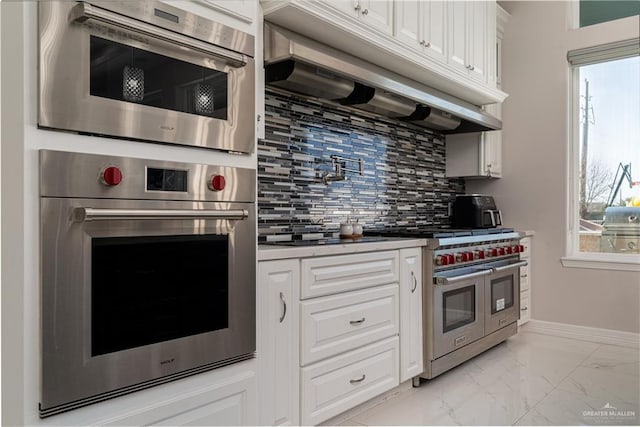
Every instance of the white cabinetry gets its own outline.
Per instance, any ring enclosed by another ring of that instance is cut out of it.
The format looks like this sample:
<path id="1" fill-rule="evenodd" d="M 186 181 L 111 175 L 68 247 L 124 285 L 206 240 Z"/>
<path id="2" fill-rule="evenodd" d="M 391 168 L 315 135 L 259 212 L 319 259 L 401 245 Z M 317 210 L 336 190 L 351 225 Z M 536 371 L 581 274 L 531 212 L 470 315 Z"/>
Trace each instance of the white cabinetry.
<path id="1" fill-rule="evenodd" d="M 327 4 L 347 15 L 358 19 L 364 24 L 385 34 L 392 34 L 393 28 L 393 0 L 325 0 Z"/>
<path id="2" fill-rule="evenodd" d="M 531 237 L 526 237 L 521 240 L 520 244 L 524 246 L 524 250 L 520 255 L 520 259 L 528 261 L 528 265 L 520 268 L 520 318 L 518 322 L 519 326 L 529 321 L 531 317 L 531 241 L 532 241 Z"/>
<path id="3" fill-rule="evenodd" d="M 421 248 L 400 249 L 400 382 L 403 382 L 422 373 L 423 369 L 422 300 L 422 252 Z"/>
<path id="4" fill-rule="evenodd" d="M 481 178 L 502 178 L 502 131 L 490 131 L 488 132 L 451 135 L 446 136 L 446 177 Z M 501 44 L 504 26 L 509 15 L 503 9 L 498 6 L 497 22 L 495 12 L 488 15 L 488 21 L 492 28 L 497 28 L 487 46 L 496 46 L 488 51 L 489 65 L 485 68 L 488 72 L 488 81 L 500 86 L 501 78 L 501 63 L 502 59 Z M 502 104 L 497 103 L 485 105 L 483 109 L 501 120 L 502 117 Z M 489 8 L 496 9 L 496 4 L 489 4 Z M 463 2 L 459 2 L 458 8 L 462 8 Z M 489 3 L 480 1 L 471 3 Z"/>
<path id="5" fill-rule="evenodd" d="M 259 422 L 263 425 L 316 425 L 399 385 L 401 369 L 406 380 L 422 372 L 421 271 L 421 248 L 373 252 L 259 262 L 258 271 L 258 342 L 257 349 L 259 368 Z M 401 326 L 400 308 L 404 311 Z"/>
<path id="6" fill-rule="evenodd" d="M 495 38 L 495 27 L 490 28 L 489 24 L 491 21 L 490 14 L 495 14 L 495 2 L 483 1 L 449 1 L 448 26 L 449 41 L 448 60 L 450 65 L 476 79 L 483 81 L 487 81 L 487 67 L 489 60 L 489 43 L 491 40 L 491 47 Z"/>
<path id="7" fill-rule="evenodd" d="M 398 40 L 403 42 L 410 47 L 424 53 L 441 62 L 446 62 L 446 43 L 447 35 L 446 31 L 447 3 L 443 1 L 426 1 L 408 0 L 394 2 L 395 16 L 394 36 Z"/>
<path id="8" fill-rule="evenodd" d="M 298 348 L 298 331 L 299 327 L 297 305 L 300 276 L 299 260 L 279 260 L 259 263 L 259 279 L 257 291 L 257 320 L 257 350 L 259 371 L 258 382 L 260 394 L 259 410 L 260 416 L 259 425 L 299 425 Z"/>

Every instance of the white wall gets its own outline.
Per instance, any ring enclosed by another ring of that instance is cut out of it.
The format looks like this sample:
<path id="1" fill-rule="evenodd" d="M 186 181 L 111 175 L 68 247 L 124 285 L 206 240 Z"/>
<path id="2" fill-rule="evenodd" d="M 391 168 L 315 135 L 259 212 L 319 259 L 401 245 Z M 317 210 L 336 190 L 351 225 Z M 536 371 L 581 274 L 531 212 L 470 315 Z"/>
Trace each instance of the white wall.
<path id="1" fill-rule="evenodd" d="M 567 232 L 566 226 L 569 111 L 569 89 L 570 75 L 566 58 L 567 51 L 587 46 L 638 37 L 640 22 L 637 16 L 622 21 L 568 31 L 571 11 L 568 2 L 536 2 L 515 1 L 501 3 L 512 16 L 507 24 L 503 44 L 503 90 L 509 94 L 503 109 L 503 178 L 499 180 L 470 182 L 467 187 L 467 192 L 485 192 L 494 195 L 508 226 L 534 230 L 532 262 L 532 317 L 541 320 L 640 333 L 640 274 L 633 272 L 571 268 L 563 267 L 559 259 L 565 255 Z"/>
<path id="2" fill-rule="evenodd" d="M 40 346 L 39 289 L 40 277 L 39 254 L 39 197 L 38 150 L 44 149 L 81 152 L 187 162 L 226 165 L 256 169 L 258 155 L 237 155 L 208 150 L 86 136 L 37 128 L 37 44 L 37 2 L 2 1 L 2 153 L 2 341 L 2 425 L 69 424 L 84 424 L 94 422 L 105 416 L 104 409 L 108 408 L 112 412 L 132 405 L 117 403 L 132 399 L 127 396 L 43 420 L 38 419 L 38 406 L 40 391 Z M 197 6 L 199 11 L 206 11 L 212 19 L 253 34 L 261 27 L 256 23 L 239 22 L 207 8 Z M 136 402 L 156 399 L 156 389 L 135 393 Z M 264 91 L 264 74 L 259 66 L 256 73 L 256 89 L 260 94 Z M 256 64 L 262 64 L 262 45 L 260 37 L 256 46 Z M 255 113 L 265 115 L 261 96 Z M 164 387 L 173 389 L 177 386 L 175 382 Z M 216 376 L 215 372 L 204 375 Z M 254 3 L 258 14 L 258 4 Z"/>

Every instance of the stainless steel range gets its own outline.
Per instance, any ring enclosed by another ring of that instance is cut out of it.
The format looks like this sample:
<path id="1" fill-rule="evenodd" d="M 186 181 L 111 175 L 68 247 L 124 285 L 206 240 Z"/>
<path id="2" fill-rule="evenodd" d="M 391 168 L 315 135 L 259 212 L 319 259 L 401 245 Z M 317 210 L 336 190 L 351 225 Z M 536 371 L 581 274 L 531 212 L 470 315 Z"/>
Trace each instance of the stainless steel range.
<path id="1" fill-rule="evenodd" d="M 492 228 L 487 229 L 441 229 L 406 231 L 389 235 L 428 238 L 428 245 L 423 248 L 423 320 L 424 370 L 420 377 L 431 379 L 505 340 L 517 332 L 517 322 L 520 312 L 520 298 L 519 268 L 527 264 L 519 259 L 523 248 L 519 243 L 523 235 L 509 228 Z M 414 385 L 419 385 L 419 377 L 415 377 Z"/>

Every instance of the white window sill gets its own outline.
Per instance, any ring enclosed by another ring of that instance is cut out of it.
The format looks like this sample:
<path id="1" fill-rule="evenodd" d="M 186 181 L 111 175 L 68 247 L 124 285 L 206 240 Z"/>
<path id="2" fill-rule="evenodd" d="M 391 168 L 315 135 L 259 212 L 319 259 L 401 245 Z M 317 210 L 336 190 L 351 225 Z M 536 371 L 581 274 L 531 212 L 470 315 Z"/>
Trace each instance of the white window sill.
<path id="1" fill-rule="evenodd" d="M 597 254 L 580 254 L 561 258 L 562 266 L 570 268 L 581 268 L 598 269 L 622 271 L 633 271 L 640 272 L 640 256 L 634 255 Z"/>

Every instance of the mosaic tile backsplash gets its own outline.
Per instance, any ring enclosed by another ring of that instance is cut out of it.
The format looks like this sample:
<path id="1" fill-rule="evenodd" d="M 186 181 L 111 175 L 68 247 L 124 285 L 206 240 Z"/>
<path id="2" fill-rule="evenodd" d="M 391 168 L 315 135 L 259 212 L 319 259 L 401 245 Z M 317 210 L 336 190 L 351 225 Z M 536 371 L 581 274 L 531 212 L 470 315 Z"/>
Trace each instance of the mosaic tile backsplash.
<path id="1" fill-rule="evenodd" d="M 340 223 L 348 219 L 362 223 L 365 231 L 427 227 L 450 224 L 448 209 L 456 194 L 464 194 L 464 180 L 445 178 L 445 147 L 443 135 L 390 119 L 371 115 L 332 104 L 326 104 L 281 92 L 267 90 L 266 97 L 265 139 L 258 142 L 258 228 L 261 241 L 268 240 L 308 239 L 338 236 Z M 345 172 L 346 180 L 324 183 L 323 175 L 336 173 L 330 156 L 342 156 L 341 166 L 353 170 Z M 358 174 L 360 158 L 363 164 L 363 175 Z"/>

